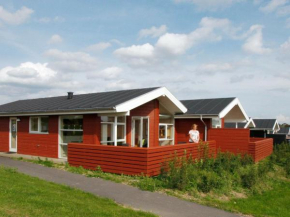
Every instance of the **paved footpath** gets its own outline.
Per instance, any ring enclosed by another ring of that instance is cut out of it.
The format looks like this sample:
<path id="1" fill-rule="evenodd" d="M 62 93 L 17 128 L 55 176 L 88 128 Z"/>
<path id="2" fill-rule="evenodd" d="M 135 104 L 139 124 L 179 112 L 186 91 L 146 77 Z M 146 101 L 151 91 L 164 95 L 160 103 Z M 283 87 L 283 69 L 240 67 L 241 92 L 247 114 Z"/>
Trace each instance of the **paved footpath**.
<path id="1" fill-rule="evenodd" d="M 120 204 L 131 207 L 135 209 L 151 212 L 163 217 L 233 217 L 238 215 L 234 214 L 214 208 L 201 205 L 179 199 L 178 198 L 154 192 L 143 191 L 137 188 L 97 178 L 91 178 L 81 175 L 72 173 L 54 168 L 50 168 L 35 164 L 11 159 L 6 157 L 0 157 L 0 165 L 17 168 L 19 172 L 45 180 L 74 187 L 101 197 L 109 198 Z"/>

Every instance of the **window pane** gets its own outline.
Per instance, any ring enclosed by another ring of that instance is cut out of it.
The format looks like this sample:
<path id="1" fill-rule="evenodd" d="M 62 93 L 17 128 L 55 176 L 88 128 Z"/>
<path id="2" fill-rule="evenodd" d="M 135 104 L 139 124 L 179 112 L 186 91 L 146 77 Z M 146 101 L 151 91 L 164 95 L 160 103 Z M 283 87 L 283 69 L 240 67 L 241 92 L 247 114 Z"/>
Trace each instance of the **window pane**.
<path id="1" fill-rule="evenodd" d="M 123 125 L 118 125 L 117 128 L 117 140 L 120 140 L 125 138 L 125 126 Z"/>
<path id="2" fill-rule="evenodd" d="M 101 139 L 102 143 L 105 142 L 109 141 L 113 141 L 114 137 L 113 136 L 113 124 L 102 124 L 101 127 Z"/>
<path id="3" fill-rule="evenodd" d="M 212 128 L 220 128 L 221 126 L 221 119 L 219 118 L 213 118 L 212 121 Z"/>
<path id="4" fill-rule="evenodd" d="M 62 116 L 62 126 L 61 124 L 62 129 L 83 129 L 83 116 Z"/>
<path id="5" fill-rule="evenodd" d="M 41 117 L 41 132 L 48 132 L 48 124 L 49 118 L 47 117 Z"/>
<path id="6" fill-rule="evenodd" d="M 167 127 L 167 139 L 173 139 L 173 126 L 169 125 Z"/>
<path id="7" fill-rule="evenodd" d="M 61 134 L 61 138 L 62 142 L 60 143 L 82 143 L 83 141 L 83 132 L 81 131 L 62 131 Z"/>
<path id="8" fill-rule="evenodd" d="M 31 131 L 38 131 L 38 118 L 37 117 L 33 117 L 32 119 L 31 117 Z"/>
<path id="9" fill-rule="evenodd" d="M 159 137 L 160 139 L 165 138 L 165 134 L 166 126 L 162 125 L 160 126 L 159 127 Z"/>
<path id="10" fill-rule="evenodd" d="M 101 122 L 110 122 L 114 123 L 115 121 L 115 117 L 107 116 L 101 116 Z"/>
<path id="11" fill-rule="evenodd" d="M 118 116 L 117 118 L 117 122 L 120 123 L 125 123 L 125 117 L 123 116 Z"/>
<path id="12" fill-rule="evenodd" d="M 61 151 L 60 149 L 61 153 L 60 155 L 61 157 L 62 158 L 66 158 L 67 156 L 67 145 L 61 145 Z"/>

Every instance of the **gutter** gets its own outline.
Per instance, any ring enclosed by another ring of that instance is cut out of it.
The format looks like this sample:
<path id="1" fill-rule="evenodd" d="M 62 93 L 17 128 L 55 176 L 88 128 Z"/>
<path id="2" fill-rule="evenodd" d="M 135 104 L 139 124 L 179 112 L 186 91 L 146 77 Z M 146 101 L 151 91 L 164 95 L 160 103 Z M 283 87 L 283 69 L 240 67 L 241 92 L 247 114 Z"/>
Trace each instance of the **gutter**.
<path id="1" fill-rule="evenodd" d="M 202 117 L 202 115 L 200 115 L 200 119 L 203 124 L 204 124 L 205 128 L 205 141 L 207 141 L 207 126 L 203 120 Z"/>

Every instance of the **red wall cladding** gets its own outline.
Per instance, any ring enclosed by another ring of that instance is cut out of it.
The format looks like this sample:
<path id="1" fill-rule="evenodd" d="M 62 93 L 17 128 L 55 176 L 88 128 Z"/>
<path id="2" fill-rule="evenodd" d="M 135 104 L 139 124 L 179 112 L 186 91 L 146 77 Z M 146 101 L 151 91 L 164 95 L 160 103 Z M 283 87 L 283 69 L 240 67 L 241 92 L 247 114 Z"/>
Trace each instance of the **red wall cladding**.
<path id="1" fill-rule="evenodd" d="M 219 150 L 223 152 L 242 153 L 248 153 L 249 147 L 250 137 L 250 133 L 249 129 L 215 129 L 213 128 L 208 130 L 208 140 L 215 140 L 217 144 L 217 150 Z"/>
<path id="2" fill-rule="evenodd" d="M 47 134 L 33 134 L 29 133 L 29 117 L 19 117 L 20 121 L 18 123 L 17 121 L 18 127 L 17 140 L 18 152 L 16 153 L 23 154 L 48 157 L 54 158 L 58 158 L 58 116 L 49 116 L 49 133 Z"/>
<path id="3" fill-rule="evenodd" d="M 159 101 L 157 100 L 153 100 L 130 111 L 130 116 L 127 117 L 126 122 L 126 142 L 131 145 L 131 133 L 132 117 L 135 116 L 148 116 L 149 118 L 149 145 L 150 147 L 154 147 L 159 146 L 159 142 L 158 141 L 159 137 L 158 133 L 159 129 Z"/>
<path id="4" fill-rule="evenodd" d="M 9 117 L 0 117 L 0 151 L 3 152 L 8 152 L 9 150 Z"/>
<path id="5" fill-rule="evenodd" d="M 100 145 L 101 135 L 101 121 L 100 117 L 96 114 L 90 114 L 88 115 L 83 115 L 83 133 L 84 131 L 83 138 L 83 143 L 88 144 L 95 144 Z"/>
<path id="6" fill-rule="evenodd" d="M 200 139 L 204 140 L 205 139 L 204 137 L 205 127 L 203 123 L 198 119 L 175 119 L 175 144 L 178 144 L 178 142 L 188 142 L 189 140 L 189 136 L 188 134 L 191 129 L 193 124 L 197 124 L 198 126 L 198 130 L 200 133 Z M 211 120 L 209 119 L 204 119 L 204 121 L 209 129 L 211 126 Z"/>

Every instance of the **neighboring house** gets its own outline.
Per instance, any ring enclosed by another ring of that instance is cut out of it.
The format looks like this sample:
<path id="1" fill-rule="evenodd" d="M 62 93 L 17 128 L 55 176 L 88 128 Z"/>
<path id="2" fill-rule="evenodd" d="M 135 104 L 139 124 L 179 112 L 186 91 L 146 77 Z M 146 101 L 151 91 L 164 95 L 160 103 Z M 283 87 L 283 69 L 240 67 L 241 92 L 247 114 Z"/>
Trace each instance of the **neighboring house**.
<path id="1" fill-rule="evenodd" d="M 196 124 L 199 126 L 198 129 L 200 132 L 202 139 L 207 140 L 207 132 L 209 128 L 224 128 L 226 122 L 239 122 L 250 121 L 238 98 L 233 97 L 231 98 L 221 98 L 207 99 L 185 100 L 180 101 L 187 107 L 188 111 L 182 114 L 175 115 L 176 135 L 179 140 L 183 142 L 188 141 L 188 132 L 191 128 L 192 124 Z"/>
<path id="2" fill-rule="evenodd" d="M 251 137 L 262 137 L 266 138 L 268 134 L 273 134 L 277 133 L 280 129 L 278 121 L 275 119 L 253 119 L 254 122 L 256 126 L 255 128 L 251 128 Z"/>
<path id="3" fill-rule="evenodd" d="M 251 128 L 255 128 L 256 126 L 252 118 L 250 118 L 248 122 L 244 121 L 246 122 L 229 122 L 225 123 L 225 128 L 242 128 L 240 129 L 244 128 L 242 129 Z"/>
<path id="4" fill-rule="evenodd" d="M 290 127 L 284 127 L 280 128 L 280 130 L 275 134 L 281 135 L 285 135 L 287 140 L 290 140 Z"/>

